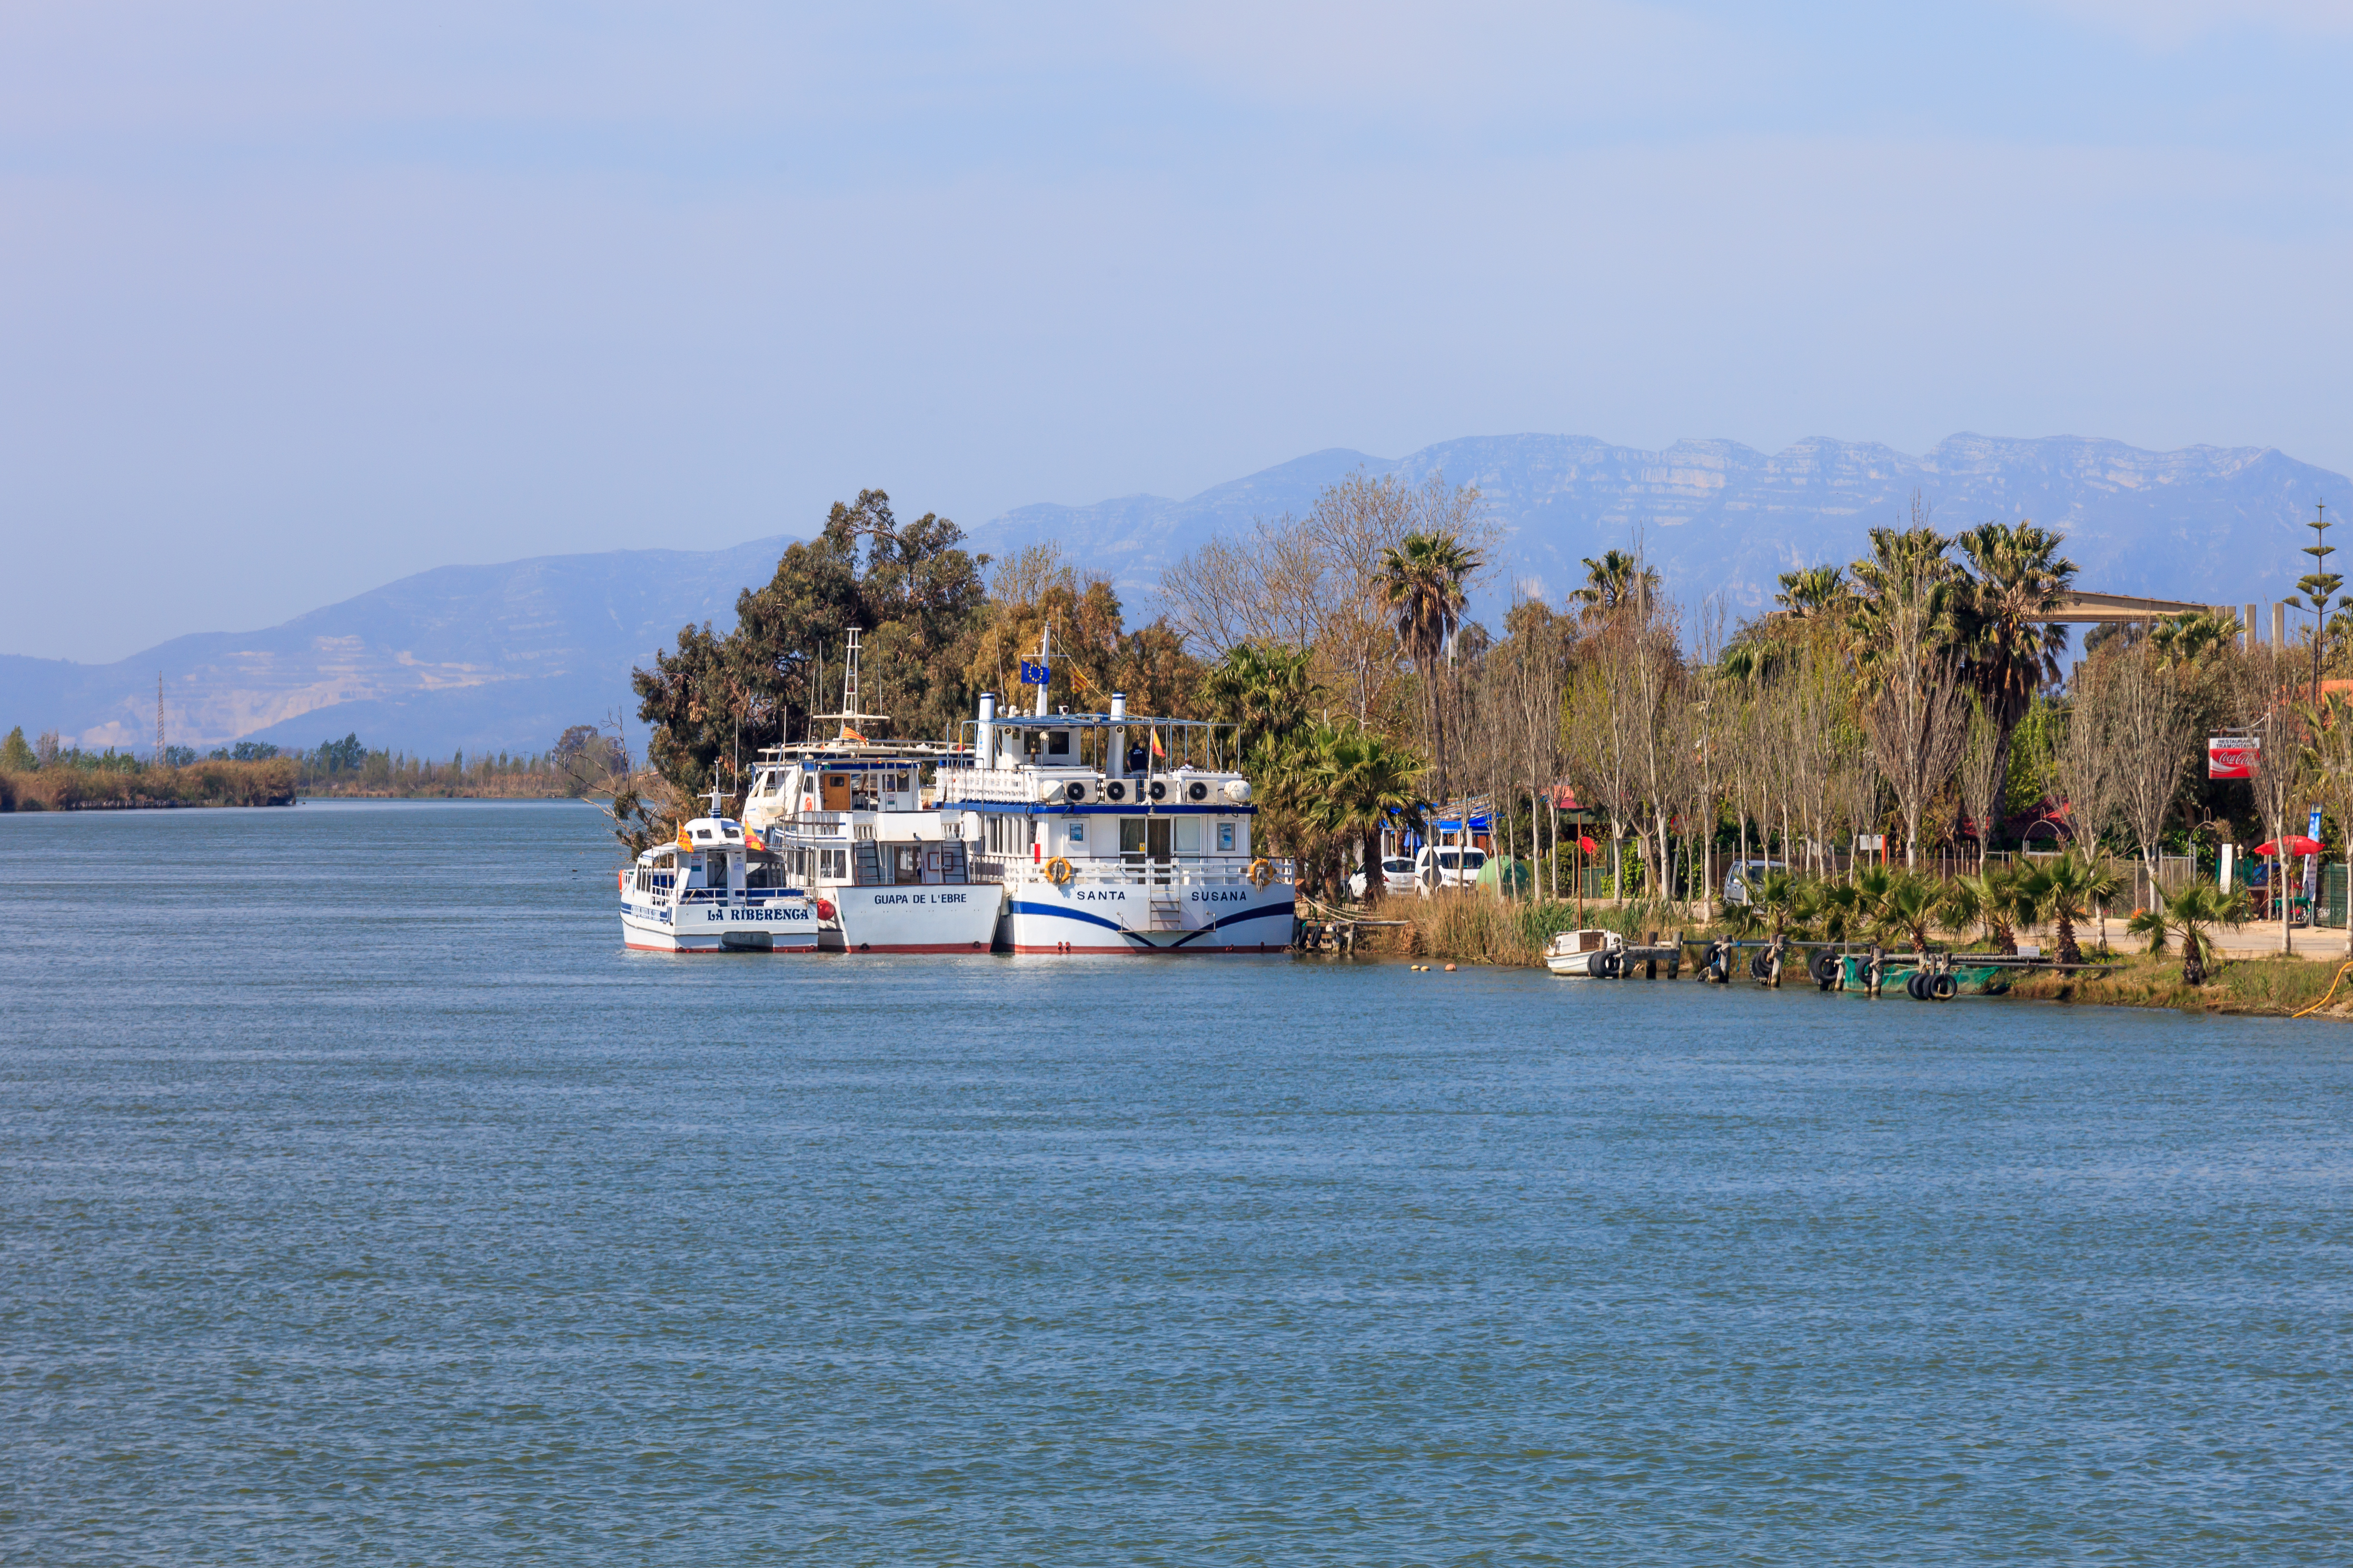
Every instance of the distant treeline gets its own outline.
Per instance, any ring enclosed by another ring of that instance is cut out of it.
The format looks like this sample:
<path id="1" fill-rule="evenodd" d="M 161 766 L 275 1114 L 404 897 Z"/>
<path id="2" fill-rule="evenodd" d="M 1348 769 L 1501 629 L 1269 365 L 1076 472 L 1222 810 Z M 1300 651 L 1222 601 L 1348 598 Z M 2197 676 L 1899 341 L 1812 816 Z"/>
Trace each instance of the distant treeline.
<path id="1" fill-rule="evenodd" d="M 370 749 L 353 733 L 292 756 L 299 768 L 299 787 L 305 795 L 348 797 L 466 798 L 575 798 L 603 787 L 620 756 L 617 742 L 593 727 L 583 725 L 568 729 L 547 752 L 480 752 L 470 756 L 461 749 L 444 761 L 387 749 Z"/>
<path id="2" fill-rule="evenodd" d="M 34 760 L 18 730 L 0 743 L 0 812 L 175 806 L 254 806 L 292 805 L 295 795 L 296 766 L 290 759 L 248 761 L 204 760 L 186 766 L 153 765 L 126 752 L 57 752 L 37 766 L 23 766 Z"/>
<path id="3" fill-rule="evenodd" d="M 627 764 L 617 742 L 589 725 L 568 729 L 547 752 L 458 752 L 443 761 L 365 746 L 354 732 L 311 750 L 284 751 L 269 742 L 243 742 L 200 755 L 191 747 L 167 746 L 160 763 L 128 751 L 89 752 L 62 746 L 54 731 L 27 743 L 20 726 L 0 741 L 0 810 L 65 809 L 96 806 L 289 804 L 295 795 L 360 797 L 565 798 L 607 788 L 612 772 Z"/>

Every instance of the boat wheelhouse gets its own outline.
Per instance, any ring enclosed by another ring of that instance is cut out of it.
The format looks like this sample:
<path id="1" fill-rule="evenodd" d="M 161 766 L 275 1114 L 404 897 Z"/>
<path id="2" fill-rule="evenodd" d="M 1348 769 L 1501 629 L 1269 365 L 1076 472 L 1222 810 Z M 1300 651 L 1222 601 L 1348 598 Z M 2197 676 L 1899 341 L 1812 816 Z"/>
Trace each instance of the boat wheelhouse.
<path id="1" fill-rule="evenodd" d="M 641 951 L 695 952 L 777 952 L 815 951 L 819 925 L 814 904 L 787 874 L 785 859 L 733 819 L 712 816 L 682 823 L 677 839 L 648 849 L 618 874 L 625 944 Z"/>
<path id="2" fill-rule="evenodd" d="M 1004 891 L 997 946 L 1023 953 L 1251 953 L 1282 952 L 1292 941 L 1295 902 L 1292 868 L 1256 846 L 1250 785 L 1219 753 L 1231 743 L 1231 726 L 1127 714 L 1124 694 L 1113 693 L 1108 713 L 999 714 L 994 694 L 981 695 L 969 751 L 937 768 L 937 805 L 944 823 L 959 816 L 976 880 L 996 882 Z"/>
<path id="3" fill-rule="evenodd" d="M 923 771 L 965 757 L 963 751 L 944 744 L 870 740 L 867 733 L 889 724 L 888 716 L 858 711 L 858 630 L 851 628 L 841 712 L 812 715 L 812 722 L 838 722 L 835 739 L 763 749 L 744 806 L 744 821 L 781 855 L 790 874 L 816 900 L 820 946 L 827 951 L 935 953 L 986 952 L 997 934 L 1000 889 L 995 883 L 975 883 L 959 819 L 927 802 Z"/>

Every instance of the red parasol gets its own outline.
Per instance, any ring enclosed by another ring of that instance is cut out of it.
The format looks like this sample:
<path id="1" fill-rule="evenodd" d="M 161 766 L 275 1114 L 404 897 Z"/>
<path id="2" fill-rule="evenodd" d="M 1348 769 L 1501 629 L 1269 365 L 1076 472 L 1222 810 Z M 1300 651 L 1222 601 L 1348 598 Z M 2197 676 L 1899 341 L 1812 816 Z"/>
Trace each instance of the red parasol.
<path id="1" fill-rule="evenodd" d="M 2324 846 L 2318 841 L 2302 835 L 2288 836 L 2284 840 L 2269 842 L 2257 846 L 2253 852 L 2256 856 L 2268 857 L 2284 854 L 2290 856 L 2315 856 L 2324 852 Z"/>

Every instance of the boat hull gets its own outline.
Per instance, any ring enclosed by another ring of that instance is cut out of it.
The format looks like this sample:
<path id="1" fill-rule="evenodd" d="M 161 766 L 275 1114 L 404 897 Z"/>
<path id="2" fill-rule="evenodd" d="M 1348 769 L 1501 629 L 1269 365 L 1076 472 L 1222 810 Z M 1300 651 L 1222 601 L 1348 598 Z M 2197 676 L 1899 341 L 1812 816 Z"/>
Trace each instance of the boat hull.
<path id="1" fill-rule="evenodd" d="M 1001 889 L 994 884 L 946 885 L 824 888 L 822 896 L 835 907 L 835 918 L 823 922 L 819 944 L 827 950 L 884 953 L 967 953 L 990 950 L 1000 916 Z"/>
<path id="2" fill-rule="evenodd" d="M 623 903 L 622 920 L 625 946 L 635 951 L 674 952 L 734 952 L 761 954 L 815 952 L 818 944 L 818 921 L 813 905 L 804 901 L 746 905 L 685 904 L 673 909 L 649 904 Z"/>
<path id="3" fill-rule="evenodd" d="M 1110 885 L 1029 881 L 1007 886 L 996 945 L 1019 954 L 1254 954 L 1286 952 L 1293 939 L 1296 900 L 1291 883 L 1273 880 L 1262 888 L 1244 882 L 1235 886 L 1188 886 Z"/>

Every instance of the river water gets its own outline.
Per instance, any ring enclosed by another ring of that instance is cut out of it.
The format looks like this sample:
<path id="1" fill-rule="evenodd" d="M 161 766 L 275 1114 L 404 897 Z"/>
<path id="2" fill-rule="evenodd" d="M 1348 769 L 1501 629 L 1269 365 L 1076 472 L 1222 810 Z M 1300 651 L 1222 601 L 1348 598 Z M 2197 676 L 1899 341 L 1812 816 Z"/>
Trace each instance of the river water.
<path id="1" fill-rule="evenodd" d="M 2343 1027 L 1975 1001 L 1947 1005 L 1319 961 L 670 957 L 622 952 L 602 819 L 574 805 L 429 803 L 0 819 L 0 1563 L 742 1563 L 2343 1562 L 2353 1555 L 2353 1037 Z"/>

